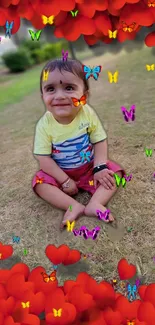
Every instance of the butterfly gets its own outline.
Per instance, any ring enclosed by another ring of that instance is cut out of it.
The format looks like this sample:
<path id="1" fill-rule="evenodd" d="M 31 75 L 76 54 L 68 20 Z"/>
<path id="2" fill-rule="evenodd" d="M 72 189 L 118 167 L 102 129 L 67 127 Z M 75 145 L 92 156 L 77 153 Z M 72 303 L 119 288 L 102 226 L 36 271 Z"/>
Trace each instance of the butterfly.
<path id="1" fill-rule="evenodd" d="M 127 284 L 127 296 L 129 300 L 132 296 L 133 300 L 137 299 L 136 298 L 137 287 L 136 284 L 132 285 L 131 284 Z"/>
<path id="2" fill-rule="evenodd" d="M 109 70 L 108 72 L 108 78 L 110 83 L 114 83 L 112 82 L 117 83 L 118 81 L 118 76 L 119 72 L 117 70 L 113 75 Z"/>
<path id="3" fill-rule="evenodd" d="M 53 311 L 54 317 L 61 317 L 62 312 L 62 308 L 61 308 L 57 310 L 53 308 Z"/>
<path id="4" fill-rule="evenodd" d="M 123 289 L 124 289 L 126 285 L 125 286 L 125 282 L 121 281 L 120 284 L 120 288 Z"/>
<path id="5" fill-rule="evenodd" d="M 81 257 L 84 259 L 86 259 L 93 256 L 91 255 L 93 254 L 85 254 L 81 253 Z"/>
<path id="6" fill-rule="evenodd" d="M 112 32 L 111 30 L 108 30 L 109 38 L 116 38 L 118 31 L 116 30 Z"/>
<path id="7" fill-rule="evenodd" d="M 91 238 L 94 240 L 96 239 L 98 234 L 100 230 L 100 227 L 96 227 L 90 231 L 91 230 L 88 230 L 85 226 L 83 230 L 83 235 L 84 239 L 88 240 L 86 239 Z"/>
<path id="8" fill-rule="evenodd" d="M 132 321 L 128 319 L 127 318 L 127 323 L 125 324 L 130 325 L 135 325 L 136 323 L 135 319 L 132 320 Z"/>
<path id="9" fill-rule="evenodd" d="M 114 175 L 117 187 L 119 187 L 120 183 L 122 183 L 122 186 L 125 187 L 126 183 L 126 181 L 124 177 L 122 178 L 118 176 L 118 175 L 114 173 Z"/>
<path id="10" fill-rule="evenodd" d="M 48 283 L 48 282 L 52 281 L 52 282 L 56 281 L 56 270 L 53 271 L 53 273 L 52 271 L 50 275 L 45 274 L 47 273 L 41 272 L 41 274 L 43 277 L 44 282 Z"/>
<path id="11" fill-rule="evenodd" d="M 24 249 L 23 252 L 24 256 L 26 256 L 28 252 L 27 249 Z"/>
<path id="12" fill-rule="evenodd" d="M 36 183 L 39 184 L 37 183 L 42 184 L 44 180 L 43 176 L 42 178 L 39 178 L 37 175 L 36 178 Z"/>
<path id="13" fill-rule="evenodd" d="M 18 243 L 20 242 L 20 237 L 18 236 L 13 236 L 12 239 L 14 244 L 15 242 Z"/>
<path id="14" fill-rule="evenodd" d="M 109 216 L 110 210 L 107 209 L 104 213 L 99 210 L 96 210 L 97 216 L 98 214 L 98 219 L 100 220 L 105 219 L 103 220 L 108 220 L 109 218 Z"/>
<path id="15" fill-rule="evenodd" d="M 121 107 L 122 112 L 125 120 L 127 123 L 129 120 L 129 119 L 133 121 L 135 120 L 135 109 L 136 109 L 135 105 L 132 105 L 129 112 L 127 110 L 125 107 Z"/>
<path id="16" fill-rule="evenodd" d="M 83 151 L 81 152 L 80 153 L 80 157 L 82 158 L 81 162 L 83 163 L 86 159 L 89 163 L 90 161 L 90 157 L 89 159 L 90 155 L 90 151 L 85 152 Z"/>
<path id="17" fill-rule="evenodd" d="M 47 81 L 48 80 L 49 72 L 48 70 L 44 70 L 43 73 L 43 81 Z"/>
<path id="18" fill-rule="evenodd" d="M 33 30 L 28 30 L 30 34 L 32 42 L 33 41 L 35 40 L 35 37 L 37 41 L 39 41 L 42 30 L 38 30 L 37 32 L 31 31 Z"/>
<path id="19" fill-rule="evenodd" d="M 63 61 L 67 61 L 68 57 L 68 51 L 64 52 L 66 51 L 62 50 L 62 59 Z"/>
<path id="20" fill-rule="evenodd" d="M 74 228 L 75 224 L 75 222 L 74 220 L 71 224 L 70 221 L 67 220 L 67 230 L 68 232 L 72 232 Z"/>
<path id="21" fill-rule="evenodd" d="M 132 177 L 132 174 L 128 175 L 124 175 L 124 177 L 127 182 L 131 181 Z"/>
<path id="22" fill-rule="evenodd" d="M 131 232 L 133 228 L 132 227 L 128 227 L 127 230 L 128 234 L 129 233 Z"/>
<path id="23" fill-rule="evenodd" d="M 148 7 L 155 7 L 155 0 L 148 0 Z"/>
<path id="24" fill-rule="evenodd" d="M 138 288 L 141 282 L 140 283 L 140 279 L 137 278 L 135 282 L 135 284 L 137 287 Z"/>
<path id="25" fill-rule="evenodd" d="M 70 11 L 72 16 L 72 17 L 76 17 L 79 11 L 80 10 L 76 10 L 74 13 L 74 11 Z"/>
<path id="26" fill-rule="evenodd" d="M 69 206 L 69 211 L 72 211 L 72 205 Z"/>
<path id="27" fill-rule="evenodd" d="M 149 149 L 145 148 L 145 152 L 147 157 L 152 157 L 152 149 Z"/>
<path id="28" fill-rule="evenodd" d="M 92 186 L 94 185 L 94 181 L 92 180 L 93 181 L 89 181 L 89 185 Z"/>
<path id="29" fill-rule="evenodd" d="M 98 66 L 91 68 L 85 65 L 82 65 L 82 68 L 85 75 L 86 80 L 87 80 L 91 77 L 92 77 L 96 80 L 98 80 L 99 74 L 101 72 L 102 66 Z"/>
<path id="30" fill-rule="evenodd" d="M 114 280 L 113 278 L 111 282 L 113 286 L 116 286 L 117 282 L 118 281 L 114 278 Z"/>
<path id="31" fill-rule="evenodd" d="M 42 20 L 44 25 L 48 24 L 52 25 L 54 22 L 54 16 L 47 17 L 43 15 L 42 16 Z"/>
<path id="32" fill-rule="evenodd" d="M 74 106 L 77 107 L 80 105 L 85 105 L 86 103 L 86 95 L 83 95 L 83 97 L 82 95 L 80 99 L 78 99 L 71 97 L 72 101 Z"/>
<path id="33" fill-rule="evenodd" d="M 12 21 L 9 25 L 9 21 L 6 21 L 5 27 L 6 27 L 5 37 L 9 36 L 10 39 L 11 37 L 11 33 L 14 23 L 14 21 Z"/>
<path id="34" fill-rule="evenodd" d="M 154 71 L 155 69 L 155 64 L 151 64 L 153 65 L 146 65 L 147 72 L 148 71 L 152 71 L 150 70 Z"/>
<path id="35" fill-rule="evenodd" d="M 30 306 L 30 302 L 28 300 L 25 304 L 25 302 L 21 302 L 22 307 L 25 308 L 29 308 Z"/>
<path id="36" fill-rule="evenodd" d="M 129 32 L 130 33 L 134 31 L 136 23 L 134 21 L 132 24 L 128 25 L 123 21 L 122 22 L 122 30 L 125 32 Z"/>
<path id="37" fill-rule="evenodd" d="M 82 233 L 81 229 L 77 229 L 73 230 L 74 237 L 75 236 L 81 236 L 82 234 Z"/>

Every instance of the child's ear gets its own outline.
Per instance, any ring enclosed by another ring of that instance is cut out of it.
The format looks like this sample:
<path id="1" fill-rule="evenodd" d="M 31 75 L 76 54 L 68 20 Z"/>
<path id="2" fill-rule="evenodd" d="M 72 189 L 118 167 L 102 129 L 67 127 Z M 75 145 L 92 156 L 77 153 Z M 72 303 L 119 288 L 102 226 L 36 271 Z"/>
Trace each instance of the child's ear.
<path id="1" fill-rule="evenodd" d="M 84 92 L 86 93 L 85 94 L 88 100 L 89 94 L 89 90 L 88 90 Z"/>

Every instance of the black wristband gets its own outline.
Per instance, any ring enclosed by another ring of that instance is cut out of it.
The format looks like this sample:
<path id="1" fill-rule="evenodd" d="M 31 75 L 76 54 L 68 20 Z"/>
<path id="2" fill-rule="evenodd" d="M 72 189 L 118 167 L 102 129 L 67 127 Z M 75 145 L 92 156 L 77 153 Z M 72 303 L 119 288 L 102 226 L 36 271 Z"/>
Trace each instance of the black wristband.
<path id="1" fill-rule="evenodd" d="M 105 164 L 98 166 L 93 169 L 93 175 L 98 172 L 105 169 L 108 169 L 108 166 Z"/>

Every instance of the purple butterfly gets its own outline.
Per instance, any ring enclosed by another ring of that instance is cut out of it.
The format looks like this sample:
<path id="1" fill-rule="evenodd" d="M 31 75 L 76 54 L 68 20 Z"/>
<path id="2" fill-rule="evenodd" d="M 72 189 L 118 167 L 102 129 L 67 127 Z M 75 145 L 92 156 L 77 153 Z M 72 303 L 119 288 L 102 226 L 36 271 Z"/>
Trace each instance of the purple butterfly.
<path id="1" fill-rule="evenodd" d="M 136 109 L 135 105 L 132 105 L 129 112 L 127 110 L 125 107 L 121 107 L 122 112 L 124 116 L 125 121 L 128 122 L 130 118 L 133 122 L 135 119 L 135 109 Z"/>
<path id="2" fill-rule="evenodd" d="M 135 284 L 138 288 L 139 287 L 141 283 L 140 281 L 141 280 L 137 278 L 135 282 Z"/>
<path id="3" fill-rule="evenodd" d="M 131 181 L 132 177 L 132 174 L 128 175 L 125 175 L 123 176 L 127 182 Z"/>
<path id="4" fill-rule="evenodd" d="M 68 57 L 68 51 L 64 52 L 66 51 L 62 50 L 62 59 L 63 61 L 67 61 Z"/>
<path id="5" fill-rule="evenodd" d="M 105 219 L 103 220 L 108 220 L 109 218 L 109 216 L 110 210 L 107 209 L 104 213 L 99 210 L 96 210 L 97 216 L 98 214 L 98 219 L 100 220 Z"/>
<path id="6" fill-rule="evenodd" d="M 77 229 L 73 230 L 74 235 L 77 236 L 81 236 L 82 235 L 82 231 L 79 229 L 75 230 Z"/>
<path id="7" fill-rule="evenodd" d="M 96 239 L 98 234 L 100 230 L 100 227 L 95 227 L 95 228 L 91 230 L 91 231 L 86 228 L 87 229 L 83 230 L 83 236 L 85 239 L 92 238 L 94 241 Z"/>

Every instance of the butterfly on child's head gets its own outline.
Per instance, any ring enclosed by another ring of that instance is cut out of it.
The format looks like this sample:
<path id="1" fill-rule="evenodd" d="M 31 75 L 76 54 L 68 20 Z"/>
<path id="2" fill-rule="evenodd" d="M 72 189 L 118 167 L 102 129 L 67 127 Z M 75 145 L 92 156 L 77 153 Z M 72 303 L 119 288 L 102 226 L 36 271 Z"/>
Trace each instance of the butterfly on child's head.
<path id="1" fill-rule="evenodd" d="M 45 272 L 41 272 L 42 278 L 43 276 L 43 281 L 47 283 L 49 282 L 53 282 L 56 281 L 56 270 L 55 270 L 49 275 L 48 276 Z"/>
<path id="2" fill-rule="evenodd" d="M 82 95 L 80 99 L 78 99 L 71 97 L 72 101 L 74 106 L 77 107 L 80 105 L 85 105 L 86 103 L 86 99 L 87 99 L 86 95 L 83 95 L 83 97 Z"/>
<path id="3" fill-rule="evenodd" d="M 97 66 L 92 68 L 85 65 L 82 65 L 82 68 L 85 75 L 86 80 L 87 80 L 91 77 L 92 77 L 96 80 L 98 80 L 99 74 L 101 72 L 102 66 Z"/>
<path id="4" fill-rule="evenodd" d="M 43 73 L 43 78 L 42 76 L 43 81 L 47 81 L 49 76 L 49 70 L 44 70 Z"/>

